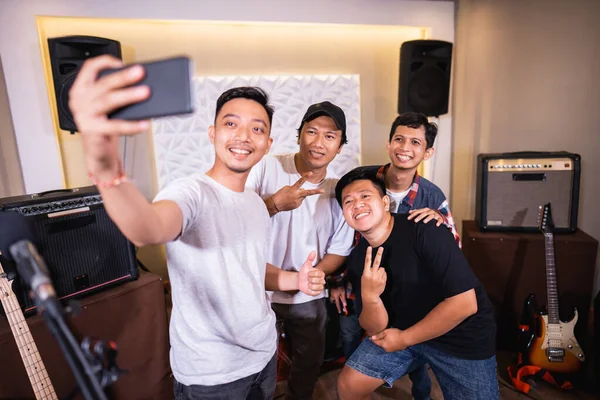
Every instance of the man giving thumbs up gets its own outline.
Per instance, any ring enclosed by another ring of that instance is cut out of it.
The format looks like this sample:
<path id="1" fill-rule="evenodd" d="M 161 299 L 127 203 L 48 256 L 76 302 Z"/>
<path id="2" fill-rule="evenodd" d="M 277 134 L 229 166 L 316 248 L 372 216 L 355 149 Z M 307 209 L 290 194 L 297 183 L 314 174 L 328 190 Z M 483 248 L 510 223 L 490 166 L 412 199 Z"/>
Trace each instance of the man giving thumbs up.
<path id="1" fill-rule="evenodd" d="M 322 102 L 310 106 L 302 119 L 298 132 L 299 152 L 265 157 L 252 169 L 246 185 L 263 198 L 270 214 L 272 224 L 267 259 L 269 263 L 287 271 L 298 271 L 311 251 L 317 251 L 314 267 L 321 270 L 327 275 L 338 269 L 343 263 L 351 248 L 353 232 L 345 222 L 341 209 L 335 198 L 335 187 L 338 180 L 328 172 L 328 166 L 346 143 L 346 118 L 341 108 L 329 102 Z M 323 361 L 325 348 L 325 328 L 327 316 L 324 293 L 313 296 L 297 291 L 275 291 L 272 296 L 272 307 L 276 314 L 279 323 L 283 326 L 292 346 L 292 363 L 286 394 L 287 399 L 310 399 Z"/>

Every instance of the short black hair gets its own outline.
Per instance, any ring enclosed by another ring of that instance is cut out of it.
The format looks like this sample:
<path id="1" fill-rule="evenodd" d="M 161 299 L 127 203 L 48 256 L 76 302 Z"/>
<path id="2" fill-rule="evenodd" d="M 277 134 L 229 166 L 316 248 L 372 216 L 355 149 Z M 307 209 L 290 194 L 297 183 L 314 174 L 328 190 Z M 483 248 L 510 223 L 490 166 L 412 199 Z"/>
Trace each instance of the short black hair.
<path id="1" fill-rule="evenodd" d="M 336 198 L 341 207 L 342 205 L 342 193 L 344 188 L 355 181 L 362 180 L 367 180 L 371 181 L 382 197 L 386 194 L 386 189 L 385 182 L 381 179 L 377 177 L 377 172 L 370 167 L 358 167 L 343 175 L 336 185 L 335 192 Z"/>
<path id="2" fill-rule="evenodd" d="M 269 117 L 269 125 L 272 126 L 272 120 L 274 111 L 273 107 L 269 103 L 269 96 L 261 87 L 255 87 L 246 86 L 242 87 L 238 87 L 232 88 L 222 93 L 217 100 L 216 104 L 215 121 L 220 111 L 225 104 L 230 101 L 238 98 L 242 98 L 252 100 L 263 106 Z"/>
<path id="3" fill-rule="evenodd" d="M 438 128 L 437 124 L 430 122 L 425 114 L 414 112 L 407 112 L 399 115 L 394 121 L 390 130 L 389 141 L 391 142 L 393 136 L 398 126 L 406 126 L 414 129 L 418 129 L 423 126 L 425 130 L 426 146 L 427 149 L 432 148 L 438 132 Z"/>

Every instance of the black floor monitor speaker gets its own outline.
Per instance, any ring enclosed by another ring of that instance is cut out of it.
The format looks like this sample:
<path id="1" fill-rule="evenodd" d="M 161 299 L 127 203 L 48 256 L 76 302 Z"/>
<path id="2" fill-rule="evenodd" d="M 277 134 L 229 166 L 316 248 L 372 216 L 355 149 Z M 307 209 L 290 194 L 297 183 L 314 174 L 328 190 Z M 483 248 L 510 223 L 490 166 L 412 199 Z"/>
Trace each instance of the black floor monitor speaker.
<path id="1" fill-rule="evenodd" d="M 101 197 L 94 186 L 53 191 L 36 194 L 4 198 L 0 199 L 0 212 L 18 212 L 31 220 L 38 242 L 38 251 L 47 264 L 52 282 L 59 298 L 66 299 L 78 297 L 98 291 L 120 283 L 137 279 L 139 274 L 136 262 L 135 249 L 132 243 L 126 239 L 109 217 L 103 205 Z M 30 298 L 22 281 L 17 278 L 13 284 L 13 290 L 26 314 L 35 311 L 35 304 Z M 2 264 L 8 263 L 7 259 L 2 259 Z"/>
<path id="2" fill-rule="evenodd" d="M 75 132 L 77 128 L 68 104 L 69 102 L 69 92 L 81 67 L 86 60 L 93 57 L 106 54 L 115 56 L 121 60 L 121 47 L 119 42 L 114 40 L 104 38 L 88 36 L 66 36 L 48 39 L 49 52 L 60 128 L 68 131 Z"/>
<path id="3" fill-rule="evenodd" d="M 439 116 L 448 113 L 449 94 L 451 71 L 452 49 L 452 43 L 436 40 L 414 40 L 405 42 L 401 45 L 400 57 L 398 103 L 398 113 L 411 112 L 418 112 L 430 116 Z"/>

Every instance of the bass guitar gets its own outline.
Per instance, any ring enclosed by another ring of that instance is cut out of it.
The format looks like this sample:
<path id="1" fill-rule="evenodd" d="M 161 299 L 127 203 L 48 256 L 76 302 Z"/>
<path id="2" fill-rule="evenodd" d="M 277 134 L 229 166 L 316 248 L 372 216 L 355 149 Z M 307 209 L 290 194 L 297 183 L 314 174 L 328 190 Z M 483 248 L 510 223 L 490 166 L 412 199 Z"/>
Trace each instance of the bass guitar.
<path id="1" fill-rule="evenodd" d="M 12 332 L 32 387 L 36 400 L 59 400 L 53 387 L 30 331 L 16 296 L 12 290 L 12 281 L 8 280 L 3 268 L 0 263 L 0 300 L 3 307 Z"/>

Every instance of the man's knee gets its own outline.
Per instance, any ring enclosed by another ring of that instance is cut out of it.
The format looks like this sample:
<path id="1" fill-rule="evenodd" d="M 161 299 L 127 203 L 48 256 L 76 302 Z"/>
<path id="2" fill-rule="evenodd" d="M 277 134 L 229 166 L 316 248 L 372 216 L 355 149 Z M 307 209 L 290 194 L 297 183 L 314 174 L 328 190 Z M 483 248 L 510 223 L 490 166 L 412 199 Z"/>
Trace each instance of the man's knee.
<path id="1" fill-rule="evenodd" d="M 339 399 L 342 400 L 350 399 L 349 393 L 352 393 L 352 383 L 348 376 L 348 374 L 344 371 L 349 367 L 344 367 L 338 378 L 337 383 L 337 391 Z"/>
<path id="2" fill-rule="evenodd" d="M 345 400 L 364 399 L 381 384 L 377 382 L 373 382 L 377 380 L 376 379 L 368 377 L 354 370 L 347 366 L 345 366 L 339 376 L 337 383 L 337 389 L 339 400 Z"/>

